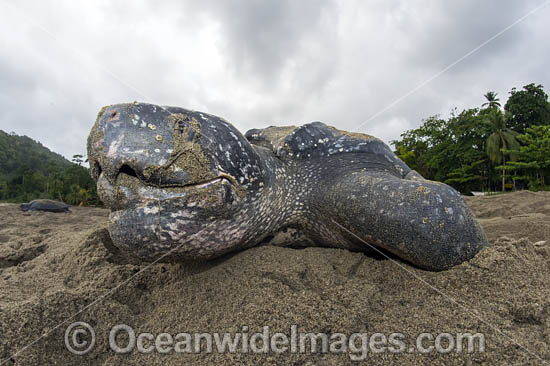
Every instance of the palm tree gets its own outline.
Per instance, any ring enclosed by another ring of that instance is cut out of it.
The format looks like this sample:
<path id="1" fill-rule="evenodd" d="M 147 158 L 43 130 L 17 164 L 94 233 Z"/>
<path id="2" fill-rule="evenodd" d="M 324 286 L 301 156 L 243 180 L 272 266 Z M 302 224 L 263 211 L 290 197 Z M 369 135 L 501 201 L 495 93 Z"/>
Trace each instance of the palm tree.
<path id="1" fill-rule="evenodd" d="M 502 151 L 504 150 L 508 151 L 512 150 L 516 151 L 520 149 L 520 144 L 516 137 L 520 134 L 506 127 L 507 118 L 500 110 L 495 109 L 488 116 L 488 121 L 491 125 L 493 132 L 488 138 L 486 147 L 488 156 L 492 162 L 498 165 L 505 165 L 507 155 L 511 161 L 517 160 L 517 153 Z M 503 167 L 502 174 L 502 190 L 505 191 L 505 175 L 506 171 Z"/>
<path id="2" fill-rule="evenodd" d="M 487 102 L 483 103 L 482 106 L 483 107 L 487 106 L 487 108 L 499 108 L 501 107 L 500 100 L 497 93 L 492 91 L 490 91 L 483 95 L 486 98 Z"/>

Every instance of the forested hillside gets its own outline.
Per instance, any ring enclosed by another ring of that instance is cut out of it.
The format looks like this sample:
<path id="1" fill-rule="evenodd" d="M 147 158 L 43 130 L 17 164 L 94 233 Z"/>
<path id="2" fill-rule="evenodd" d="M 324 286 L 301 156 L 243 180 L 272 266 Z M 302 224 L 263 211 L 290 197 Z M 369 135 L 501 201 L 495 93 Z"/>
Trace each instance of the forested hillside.
<path id="1" fill-rule="evenodd" d="M 99 204 L 94 182 L 90 177 L 88 169 L 82 166 L 82 156 L 75 154 L 74 162 L 70 162 L 60 155 L 51 151 L 38 142 L 26 136 L 21 136 L 10 134 L 0 130 L 0 201 L 21 202 L 39 198 L 47 198 L 61 200 L 71 204 Z"/>

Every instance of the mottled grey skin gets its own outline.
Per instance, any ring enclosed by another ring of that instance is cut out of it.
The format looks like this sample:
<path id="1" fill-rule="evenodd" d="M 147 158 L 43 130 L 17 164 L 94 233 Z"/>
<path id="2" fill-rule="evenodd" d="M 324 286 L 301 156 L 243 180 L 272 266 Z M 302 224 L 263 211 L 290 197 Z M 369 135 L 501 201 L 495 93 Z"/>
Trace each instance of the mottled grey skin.
<path id="1" fill-rule="evenodd" d="M 20 204 L 20 209 L 23 211 L 38 211 L 59 212 L 70 212 L 69 207 L 71 206 L 61 202 L 52 200 L 42 199 L 37 199 L 39 200 L 34 200 L 28 203 L 24 203 Z"/>
<path id="2" fill-rule="evenodd" d="M 291 246 L 323 246 L 370 252 L 375 248 L 392 253 L 420 267 L 432 270 L 443 270 L 469 259 L 487 245 L 486 237 L 459 193 L 445 184 L 425 180 L 395 156 L 386 144 L 371 136 L 340 131 L 319 122 L 310 123 L 299 127 L 271 127 L 261 130 L 250 130 L 244 138 L 231 124 L 216 116 L 175 107 L 162 107 L 149 104 L 134 103 L 109 106 L 102 109 L 88 139 L 88 151 L 92 175 L 97 182 L 98 192 L 104 203 L 111 209 L 109 231 L 114 244 L 123 251 L 147 260 L 209 259 L 234 251 L 266 243 Z"/>

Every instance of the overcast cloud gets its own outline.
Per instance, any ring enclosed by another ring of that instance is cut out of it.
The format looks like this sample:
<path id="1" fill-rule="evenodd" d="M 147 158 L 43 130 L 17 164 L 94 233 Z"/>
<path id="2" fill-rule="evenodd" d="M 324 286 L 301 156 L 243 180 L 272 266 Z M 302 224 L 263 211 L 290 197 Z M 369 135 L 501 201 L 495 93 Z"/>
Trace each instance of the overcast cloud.
<path id="1" fill-rule="evenodd" d="M 419 126 L 422 119 L 434 114 L 448 115 L 452 108 L 462 109 L 481 105 L 485 91 L 494 90 L 505 101 L 510 89 L 533 82 L 543 84 L 550 92 L 550 77 L 548 37 L 550 33 L 550 6 L 546 6 L 422 88 L 367 123 L 362 123 L 545 1 L 540 0 L 438 1 L 417 0 L 397 1 L 290 1 L 23 1 L 0 1 L 0 129 L 30 136 L 67 157 L 85 152 L 85 140 L 97 113 L 103 105 L 137 100 L 164 105 L 173 105 L 204 111 L 224 117 L 244 133 L 248 129 L 272 125 L 301 124 L 318 120 L 342 129 L 357 130 L 379 136 L 387 142 L 398 137 L 404 130 Z"/>

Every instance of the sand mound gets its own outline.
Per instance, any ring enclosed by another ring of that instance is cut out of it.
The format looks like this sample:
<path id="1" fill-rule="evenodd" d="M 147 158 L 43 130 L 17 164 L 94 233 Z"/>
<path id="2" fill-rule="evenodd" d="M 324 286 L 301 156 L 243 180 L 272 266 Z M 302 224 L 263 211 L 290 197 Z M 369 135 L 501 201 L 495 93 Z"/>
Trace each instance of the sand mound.
<path id="1" fill-rule="evenodd" d="M 550 233 L 549 229 L 550 194 L 523 192 L 492 197 L 476 197 L 467 199 L 485 228 L 492 245 L 471 261 L 444 272 L 427 272 L 398 261 L 383 260 L 343 250 L 319 248 L 299 250 L 275 247 L 256 248 L 211 262 L 199 264 L 157 264 L 149 266 L 129 262 L 112 249 L 105 227 L 108 213 L 103 209 L 75 208 L 71 214 L 36 213 L 24 214 L 14 205 L 0 206 L 0 355 L 2 359 L 18 352 L 7 364 L 36 365 L 52 364 L 73 365 L 215 365 L 219 364 L 266 365 L 353 365 L 348 354 L 310 354 L 194 353 L 162 355 L 158 353 L 117 355 L 109 347 L 108 333 L 115 324 L 128 324 L 137 332 L 163 333 L 240 332 L 248 325 L 250 335 L 268 325 L 272 334 L 279 331 L 289 335 L 292 324 L 302 332 L 351 333 L 357 332 L 404 333 L 408 347 L 420 333 L 484 333 L 486 353 L 369 353 L 367 357 L 369 364 L 421 365 L 536 364 L 550 361 Z M 85 321 L 94 327 L 97 337 L 94 349 L 84 356 L 72 355 L 65 347 L 64 336 L 67 326 L 74 321 Z M 43 335 L 44 337 L 28 348 L 23 347 Z"/>
<path id="2" fill-rule="evenodd" d="M 550 215 L 550 192 L 537 192 L 523 191 L 512 194 L 478 197 L 467 197 L 467 201 L 484 227 L 488 237 L 492 242 L 501 236 L 507 236 L 516 239 L 525 237 L 534 242 L 549 239 L 550 227 L 550 220 L 547 219 Z"/>

